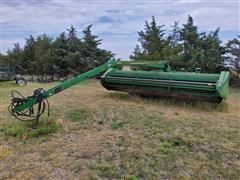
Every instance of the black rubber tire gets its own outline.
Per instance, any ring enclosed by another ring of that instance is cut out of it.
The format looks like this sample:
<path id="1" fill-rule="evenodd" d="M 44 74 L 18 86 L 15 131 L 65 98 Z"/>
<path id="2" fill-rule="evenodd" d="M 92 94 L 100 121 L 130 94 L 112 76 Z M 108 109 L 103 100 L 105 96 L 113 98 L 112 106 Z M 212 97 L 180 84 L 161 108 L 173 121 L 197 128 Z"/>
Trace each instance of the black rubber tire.
<path id="1" fill-rule="evenodd" d="M 16 84 L 19 85 L 26 85 L 27 83 L 26 79 L 22 77 L 20 77 L 16 79 Z"/>

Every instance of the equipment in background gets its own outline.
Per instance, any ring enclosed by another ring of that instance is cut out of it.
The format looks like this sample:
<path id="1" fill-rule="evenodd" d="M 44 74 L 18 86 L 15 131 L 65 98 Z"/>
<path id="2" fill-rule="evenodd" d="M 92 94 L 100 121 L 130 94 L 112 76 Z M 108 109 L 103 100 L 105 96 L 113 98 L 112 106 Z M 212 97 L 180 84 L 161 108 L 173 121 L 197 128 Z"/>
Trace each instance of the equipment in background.
<path id="1" fill-rule="evenodd" d="M 121 69 L 127 71 L 154 71 L 167 72 L 171 71 L 171 67 L 168 62 L 169 61 L 149 61 L 145 62 L 141 61 L 118 61 L 114 67 L 113 68 Z"/>
<path id="2" fill-rule="evenodd" d="M 196 72 L 166 72 L 161 69 L 153 69 L 150 71 L 140 71 L 141 68 L 133 68 L 139 70 L 135 71 L 127 71 L 121 70 L 114 68 L 109 69 L 101 78 L 101 84 L 108 90 L 129 92 L 130 93 L 135 93 L 143 95 L 152 95 L 174 97 L 184 98 L 191 99 L 209 101 L 218 103 L 227 98 L 228 92 L 229 76 L 229 72 L 224 71 L 219 74 L 208 74 Z"/>
<path id="3" fill-rule="evenodd" d="M 21 76 L 17 74 L 16 75 L 15 69 L 14 67 L 6 66 L 0 66 L 0 82 L 3 81 L 10 81 L 14 80 L 17 82 L 15 83 L 19 85 L 23 85 L 27 84 L 27 83 L 26 79 Z"/>

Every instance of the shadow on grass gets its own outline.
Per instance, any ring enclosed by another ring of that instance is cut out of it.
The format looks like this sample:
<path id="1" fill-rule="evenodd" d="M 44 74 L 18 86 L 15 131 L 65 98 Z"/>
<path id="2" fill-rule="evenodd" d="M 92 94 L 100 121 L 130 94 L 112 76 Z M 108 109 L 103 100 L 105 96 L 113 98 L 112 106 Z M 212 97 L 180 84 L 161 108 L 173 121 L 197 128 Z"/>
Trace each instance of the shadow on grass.
<path id="1" fill-rule="evenodd" d="M 203 101 L 192 100 L 180 98 L 169 97 L 149 96 L 144 96 L 136 94 L 131 94 L 119 92 L 112 92 L 110 93 L 107 94 L 109 95 L 105 95 L 105 97 L 109 97 L 113 99 L 120 100 L 136 102 L 140 102 L 148 104 L 148 103 L 156 105 L 163 105 L 168 106 L 183 107 L 188 109 L 192 109 L 199 110 L 208 111 L 213 112 L 211 111 L 224 112 L 229 112 L 229 106 L 227 102 L 223 101 L 220 103 L 209 102 Z"/>

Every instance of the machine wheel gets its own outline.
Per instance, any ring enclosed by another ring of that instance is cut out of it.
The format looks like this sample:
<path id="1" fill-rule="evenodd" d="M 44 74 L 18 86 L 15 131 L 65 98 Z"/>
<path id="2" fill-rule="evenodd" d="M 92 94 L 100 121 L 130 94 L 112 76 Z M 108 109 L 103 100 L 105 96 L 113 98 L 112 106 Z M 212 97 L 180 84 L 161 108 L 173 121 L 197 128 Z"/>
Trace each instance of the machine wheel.
<path id="1" fill-rule="evenodd" d="M 27 84 L 26 78 L 25 80 L 23 77 L 20 77 L 16 79 L 16 84 L 19 85 L 23 86 L 23 85 Z"/>

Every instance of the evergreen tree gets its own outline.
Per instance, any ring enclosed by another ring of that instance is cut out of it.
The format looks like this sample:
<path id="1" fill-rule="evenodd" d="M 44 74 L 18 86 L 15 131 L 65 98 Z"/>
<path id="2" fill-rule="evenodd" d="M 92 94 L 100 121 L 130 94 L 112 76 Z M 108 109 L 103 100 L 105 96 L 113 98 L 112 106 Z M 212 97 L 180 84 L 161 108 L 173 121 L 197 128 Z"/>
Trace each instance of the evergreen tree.
<path id="1" fill-rule="evenodd" d="M 224 59 L 223 55 L 224 55 L 226 51 L 224 47 L 222 45 L 221 47 L 221 42 L 218 35 L 220 28 L 218 28 L 213 32 L 211 32 L 207 35 L 204 34 L 201 38 L 201 48 L 200 52 L 202 53 L 200 59 L 200 64 L 197 65 L 200 67 L 201 67 L 203 72 L 215 73 L 218 72 L 224 68 Z"/>
<path id="2" fill-rule="evenodd" d="M 97 36 L 92 34 L 91 27 L 92 29 L 92 25 L 88 25 L 83 31 L 83 54 L 82 63 L 86 65 L 85 66 L 83 70 L 84 71 L 88 70 L 105 63 L 110 59 L 112 58 L 113 54 L 109 51 L 103 50 L 98 47 L 101 44 L 102 40 L 97 38 L 99 37 Z"/>
<path id="3" fill-rule="evenodd" d="M 133 53 L 134 54 L 130 55 L 130 59 L 137 61 L 141 61 L 146 60 L 146 56 L 147 56 L 146 50 L 143 50 L 142 47 L 141 49 L 139 45 L 136 45 L 136 46 L 133 51 Z"/>
<path id="4" fill-rule="evenodd" d="M 169 58 L 168 60 L 172 61 L 172 65 L 173 67 L 177 67 L 177 66 L 182 63 L 181 62 L 180 56 L 182 51 L 182 45 L 180 43 L 180 37 L 181 39 L 180 31 L 179 22 L 175 21 L 170 34 L 168 37 L 168 40 L 171 48 L 170 49 L 171 53 L 170 51 L 169 55 L 170 53 Z"/>
<path id="5" fill-rule="evenodd" d="M 80 64 L 81 59 L 82 55 L 81 53 L 82 51 L 82 44 L 81 40 L 77 37 L 77 32 L 75 28 L 74 28 L 72 24 L 70 28 L 71 29 L 67 29 L 68 33 L 67 40 L 67 48 L 68 52 L 67 57 L 65 63 L 65 68 L 69 73 L 77 75 L 77 74 L 81 73 L 81 70 L 82 68 Z"/>
<path id="6" fill-rule="evenodd" d="M 199 33 L 198 31 L 198 27 L 194 25 L 192 16 L 188 16 L 187 24 L 183 24 L 183 27 L 180 32 L 180 40 L 182 43 L 182 51 L 180 56 L 179 66 L 182 67 L 186 67 L 189 71 L 193 71 L 196 68 L 202 68 L 202 71 L 211 73 L 218 72 L 223 69 L 224 64 L 224 60 L 223 56 L 225 52 L 225 48 L 221 46 L 221 42 L 219 38 L 219 28 L 218 28 L 213 32 L 208 33 L 210 34 L 203 33 Z"/>
<path id="7" fill-rule="evenodd" d="M 35 39 L 32 35 L 28 38 L 27 38 L 23 50 L 18 43 L 14 45 L 13 49 L 8 51 L 8 55 L 6 57 L 2 55 L 0 57 L 0 63 L 7 61 L 7 63 L 13 66 L 17 66 L 17 71 L 21 73 L 35 74 L 40 76 L 51 75 L 58 74 L 62 77 L 65 76 L 65 77 L 69 74 L 79 74 L 102 64 L 113 57 L 113 54 L 109 51 L 102 49 L 98 47 L 101 43 L 102 40 L 98 39 L 98 36 L 93 35 L 91 29 L 92 25 L 89 25 L 83 32 L 84 36 L 82 40 L 78 38 L 76 29 L 72 26 L 67 30 L 68 34 L 62 33 L 54 40 L 46 34 L 39 36 Z"/>
<path id="8" fill-rule="evenodd" d="M 42 35 L 37 37 L 35 44 L 35 60 L 32 65 L 35 69 L 35 72 L 40 75 L 49 75 L 53 73 L 53 65 L 52 50 L 52 41 L 53 39 L 45 34 Z"/>
<path id="9" fill-rule="evenodd" d="M 26 70 L 28 74 L 34 74 L 35 72 L 33 65 L 35 60 L 35 40 L 33 36 L 31 34 L 30 37 L 26 39 L 26 43 L 24 47 L 23 54 L 23 60 L 24 60 L 21 64 L 22 68 Z"/>
<path id="10" fill-rule="evenodd" d="M 179 46 L 180 38 L 180 31 L 179 22 L 177 21 L 175 21 L 173 27 L 172 25 L 172 30 L 170 36 L 169 35 L 170 46 L 175 49 L 176 48 Z"/>
<path id="11" fill-rule="evenodd" d="M 88 26 L 83 30 L 83 35 L 84 35 L 83 39 L 84 41 L 84 45 L 87 49 L 88 47 L 88 50 L 92 50 L 95 51 L 101 43 L 102 40 L 97 38 L 99 37 L 95 35 L 92 35 L 92 30 L 91 32 L 92 24 Z"/>
<path id="12" fill-rule="evenodd" d="M 25 68 L 26 66 L 26 64 L 23 57 L 24 53 L 23 48 L 22 50 L 19 43 L 15 43 L 17 44 L 14 44 L 14 46 L 12 50 L 8 50 L 8 62 L 7 60 L 6 64 L 16 68 L 16 72 L 19 73 L 26 73 L 27 69 Z"/>
<path id="13" fill-rule="evenodd" d="M 81 41 L 77 36 L 77 32 L 75 28 L 74 28 L 72 24 L 70 28 L 71 29 L 67 29 L 68 33 L 67 40 L 68 44 L 68 48 L 67 46 L 69 52 L 74 53 L 81 50 Z"/>
<path id="14" fill-rule="evenodd" d="M 194 68 L 199 67 L 201 55 L 200 40 L 200 35 L 198 32 L 198 27 L 194 25 L 193 20 L 194 19 L 190 16 L 188 16 L 188 19 L 186 24 L 183 24 L 183 28 L 180 31 L 180 41 L 182 41 L 182 47 L 183 49 L 180 57 L 181 61 L 182 62 L 180 66 L 187 67 L 187 69 L 191 70 Z"/>
<path id="15" fill-rule="evenodd" d="M 145 26 L 144 31 L 142 31 L 138 32 L 139 37 L 138 41 L 140 42 L 141 46 L 141 48 L 137 45 L 133 52 L 133 53 L 130 57 L 130 59 L 137 60 L 144 60 L 157 61 L 162 60 L 168 58 L 169 54 L 169 42 L 164 38 L 165 32 L 165 30 L 163 30 L 164 25 L 158 26 L 155 20 L 154 15 L 151 22 L 149 24 L 146 20 L 145 22 Z"/>
<path id="16" fill-rule="evenodd" d="M 240 35 L 235 38 L 231 40 L 229 40 L 226 46 L 228 54 L 226 55 L 227 65 L 228 66 L 234 70 L 240 71 Z"/>
<path id="17" fill-rule="evenodd" d="M 55 74 L 59 74 L 60 77 L 66 76 L 66 75 L 68 72 L 68 52 L 69 54 L 68 47 L 68 40 L 64 32 L 62 32 L 56 39 L 53 43 L 52 58 L 53 56 L 53 69 Z"/>
<path id="18" fill-rule="evenodd" d="M 231 75 L 230 83 L 234 86 L 236 87 L 240 87 L 240 36 L 237 36 L 237 37 L 231 40 L 230 39 L 226 45 L 227 51 L 226 57 L 226 62 L 225 62 L 227 67 L 229 68 Z"/>

